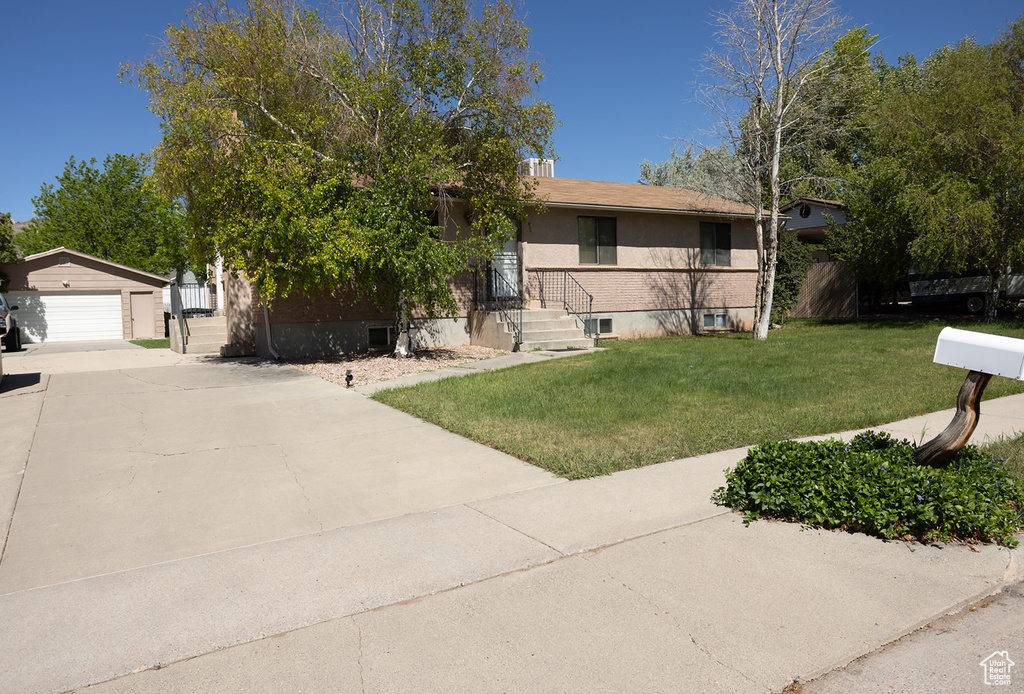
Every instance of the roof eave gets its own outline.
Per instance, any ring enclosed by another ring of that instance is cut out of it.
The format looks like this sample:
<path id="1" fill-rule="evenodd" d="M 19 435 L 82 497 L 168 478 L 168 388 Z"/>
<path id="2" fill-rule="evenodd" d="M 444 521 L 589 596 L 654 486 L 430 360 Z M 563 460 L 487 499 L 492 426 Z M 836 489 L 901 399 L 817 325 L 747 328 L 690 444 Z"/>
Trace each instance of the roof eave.
<path id="1" fill-rule="evenodd" d="M 22 262 L 40 259 L 50 256 L 61 254 L 66 254 L 73 255 L 111 266 L 137 274 L 151 279 L 158 280 L 165 284 L 169 284 L 170 280 L 146 271 L 142 270 L 77 251 L 62 246 L 53 249 L 26 256 L 18 259 L 18 262 Z"/>
<path id="2" fill-rule="evenodd" d="M 707 210 L 688 210 L 669 208 L 662 208 L 631 206 L 605 205 L 601 204 L 543 201 L 545 207 L 568 209 L 580 209 L 600 211 L 636 212 L 685 216 L 711 216 L 735 218 L 746 218 L 753 219 L 755 216 L 753 212 L 734 212 Z"/>

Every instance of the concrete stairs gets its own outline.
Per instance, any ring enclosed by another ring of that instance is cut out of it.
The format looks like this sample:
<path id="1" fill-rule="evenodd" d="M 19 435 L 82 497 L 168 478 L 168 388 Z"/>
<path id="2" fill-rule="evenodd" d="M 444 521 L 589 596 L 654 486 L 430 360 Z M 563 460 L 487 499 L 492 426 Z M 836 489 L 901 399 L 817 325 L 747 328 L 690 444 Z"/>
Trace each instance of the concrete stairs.
<path id="1" fill-rule="evenodd" d="M 227 343 L 227 329 L 226 316 L 187 318 L 188 332 L 186 339 L 186 353 L 190 355 L 221 355 L 221 347 Z"/>
<path id="2" fill-rule="evenodd" d="M 583 349 L 593 347 L 593 340 L 587 337 L 575 318 L 568 315 L 565 310 L 545 309 L 525 309 L 522 315 L 522 340 L 518 347 L 519 351 L 544 350 Z"/>

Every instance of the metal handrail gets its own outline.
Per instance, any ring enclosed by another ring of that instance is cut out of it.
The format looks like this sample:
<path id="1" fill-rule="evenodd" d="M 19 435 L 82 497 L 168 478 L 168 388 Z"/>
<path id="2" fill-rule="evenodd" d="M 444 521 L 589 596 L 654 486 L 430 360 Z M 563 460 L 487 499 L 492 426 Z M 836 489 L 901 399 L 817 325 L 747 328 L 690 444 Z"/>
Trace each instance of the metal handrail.
<path id="1" fill-rule="evenodd" d="M 493 303 L 495 309 L 512 330 L 514 341 L 518 344 L 522 343 L 522 297 L 518 289 L 511 284 L 500 272 L 491 269 L 488 273 L 490 299 Z"/>
<path id="2" fill-rule="evenodd" d="M 540 298 L 542 306 L 546 308 L 549 299 L 553 302 L 561 302 L 562 308 L 582 322 L 584 331 L 587 337 L 594 338 L 598 336 L 598 332 L 593 325 L 592 316 L 593 295 L 586 291 L 571 273 L 567 270 L 540 270 L 541 279 Z"/>
<path id="3" fill-rule="evenodd" d="M 184 315 L 183 303 L 179 287 L 177 282 L 171 282 L 172 291 L 171 294 L 171 311 L 178 321 L 179 333 L 181 341 L 181 355 L 186 353 L 187 338 L 190 334 L 186 317 Z"/>

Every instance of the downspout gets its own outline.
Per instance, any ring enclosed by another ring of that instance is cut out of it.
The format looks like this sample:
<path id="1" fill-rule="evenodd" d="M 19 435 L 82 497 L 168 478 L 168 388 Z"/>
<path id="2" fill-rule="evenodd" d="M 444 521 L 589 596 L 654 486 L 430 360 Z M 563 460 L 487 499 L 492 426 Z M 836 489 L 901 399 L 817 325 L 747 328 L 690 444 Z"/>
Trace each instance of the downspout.
<path id="1" fill-rule="evenodd" d="M 269 311 L 266 303 L 263 301 L 263 307 L 266 331 L 267 331 L 267 342 L 268 350 L 273 358 L 277 361 L 281 361 L 281 356 L 275 349 L 273 343 L 273 335 L 270 320 Z"/>

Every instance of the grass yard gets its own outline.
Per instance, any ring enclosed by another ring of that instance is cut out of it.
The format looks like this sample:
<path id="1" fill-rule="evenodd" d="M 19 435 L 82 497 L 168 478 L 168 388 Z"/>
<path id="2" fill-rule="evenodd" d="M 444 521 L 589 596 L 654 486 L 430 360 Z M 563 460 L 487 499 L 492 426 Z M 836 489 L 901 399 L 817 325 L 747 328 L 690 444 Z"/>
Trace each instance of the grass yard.
<path id="1" fill-rule="evenodd" d="M 603 352 L 379 392 L 375 399 L 571 479 L 580 478 L 766 441 L 869 427 L 953 406 L 966 371 L 931 363 L 937 337 L 944 324 L 933 322 L 842 323 L 797 322 L 771 333 L 768 342 L 757 342 L 747 334 L 634 340 L 608 344 Z M 997 377 L 986 387 L 985 399 L 1024 392 L 1024 383 Z M 970 324 L 970 329 L 1024 338 L 1024 329 L 1017 326 Z"/>
<path id="2" fill-rule="evenodd" d="M 129 340 L 130 343 L 149 349 L 170 349 L 170 338 L 155 338 L 153 339 L 137 339 Z"/>

